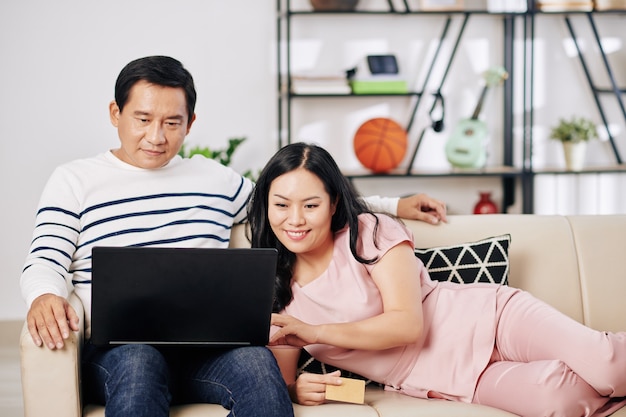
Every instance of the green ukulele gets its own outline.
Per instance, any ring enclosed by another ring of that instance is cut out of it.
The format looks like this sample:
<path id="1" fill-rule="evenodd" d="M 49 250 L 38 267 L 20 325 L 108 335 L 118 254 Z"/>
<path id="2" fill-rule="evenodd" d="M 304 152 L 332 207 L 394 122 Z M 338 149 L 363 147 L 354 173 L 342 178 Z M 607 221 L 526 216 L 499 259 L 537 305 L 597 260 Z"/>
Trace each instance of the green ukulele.
<path id="1" fill-rule="evenodd" d="M 501 67 L 493 67 L 485 72 L 484 76 L 485 80 L 485 84 L 482 90 L 476 107 L 471 117 L 460 121 L 447 141 L 445 147 L 445 155 L 452 166 L 462 168 L 479 168 L 483 167 L 486 161 L 487 154 L 486 149 L 486 141 L 488 134 L 486 123 L 478 119 L 488 89 L 501 83 L 508 77 L 507 71 Z"/>

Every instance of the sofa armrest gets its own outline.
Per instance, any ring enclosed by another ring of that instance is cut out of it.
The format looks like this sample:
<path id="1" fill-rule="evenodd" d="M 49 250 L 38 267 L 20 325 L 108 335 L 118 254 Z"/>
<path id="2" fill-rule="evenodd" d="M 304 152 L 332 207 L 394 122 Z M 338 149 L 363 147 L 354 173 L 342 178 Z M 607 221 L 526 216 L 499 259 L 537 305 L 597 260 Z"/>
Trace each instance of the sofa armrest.
<path id="1" fill-rule="evenodd" d="M 82 416 L 81 392 L 80 387 L 80 350 L 82 346 L 84 322 L 81 318 L 79 332 L 72 332 L 66 341 L 63 349 L 57 350 L 51 350 L 46 347 L 37 347 L 32 340 L 25 322 L 20 337 L 20 347 L 21 375 L 25 417 L 55 416 L 74 417 Z M 78 297 L 72 294 L 68 300 L 80 318 L 84 317 L 83 307 Z"/>

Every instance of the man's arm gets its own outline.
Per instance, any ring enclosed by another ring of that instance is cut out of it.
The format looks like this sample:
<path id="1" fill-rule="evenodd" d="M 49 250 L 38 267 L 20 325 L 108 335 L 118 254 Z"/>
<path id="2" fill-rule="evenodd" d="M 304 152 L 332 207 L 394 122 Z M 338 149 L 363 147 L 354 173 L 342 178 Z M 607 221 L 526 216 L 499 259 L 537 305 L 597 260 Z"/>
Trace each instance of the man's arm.
<path id="1" fill-rule="evenodd" d="M 405 219 L 419 220 L 434 224 L 438 224 L 441 222 L 447 222 L 446 211 L 446 206 L 444 202 L 435 199 L 425 194 L 415 194 L 410 196 L 401 198 L 393 197 L 368 196 L 363 198 L 364 200 L 373 211 L 389 213 Z"/>
<path id="2" fill-rule="evenodd" d="M 22 295 L 28 307 L 27 320 L 28 328 L 34 343 L 38 346 L 44 344 L 51 349 L 63 347 L 65 339 L 69 338 L 69 330 L 78 330 L 78 317 L 67 301 L 70 289 L 68 285 L 71 258 L 76 248 L 77 237 L 81 227 L 78 214 L 79 210 L 66 169 L 56 168 L 45 186 L 40 199 L 31 246 L 20 279 L 20 284 Z"/>

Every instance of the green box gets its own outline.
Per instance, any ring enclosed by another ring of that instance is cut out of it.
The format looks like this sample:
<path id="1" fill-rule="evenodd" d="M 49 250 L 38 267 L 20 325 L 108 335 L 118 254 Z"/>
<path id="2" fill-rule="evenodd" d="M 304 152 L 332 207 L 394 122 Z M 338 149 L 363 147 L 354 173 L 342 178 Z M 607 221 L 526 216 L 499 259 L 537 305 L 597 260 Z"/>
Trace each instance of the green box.
<path id="1" fill-rule="evenodd" d="M 374 81 L 370 80 L 351 80 L 350 84 L 353 94 L 404 94 L 408 93 L 408 88 L 405 80 L 378 80 Z"/>

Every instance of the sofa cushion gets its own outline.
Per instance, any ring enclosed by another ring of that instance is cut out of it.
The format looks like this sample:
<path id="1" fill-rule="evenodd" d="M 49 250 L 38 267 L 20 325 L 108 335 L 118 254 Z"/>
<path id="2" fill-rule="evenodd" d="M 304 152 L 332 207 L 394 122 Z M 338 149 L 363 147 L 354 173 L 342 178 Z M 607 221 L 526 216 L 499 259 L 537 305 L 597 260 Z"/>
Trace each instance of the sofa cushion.
<path id="1" fill-rule="evenodd" d="M 477 282 L 507 285 L 509 266 L 508 251 L 511 239 L 510 234 L 504 234 L 479 240 L 479 241 L 422 249 L 415 249 L 415 255 L 423 262 L 429 273 L 431 279 L 438 281 L 447 281 L 467 284 Z"/>

